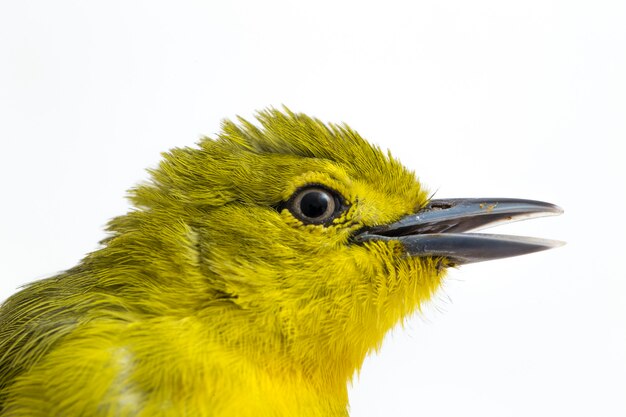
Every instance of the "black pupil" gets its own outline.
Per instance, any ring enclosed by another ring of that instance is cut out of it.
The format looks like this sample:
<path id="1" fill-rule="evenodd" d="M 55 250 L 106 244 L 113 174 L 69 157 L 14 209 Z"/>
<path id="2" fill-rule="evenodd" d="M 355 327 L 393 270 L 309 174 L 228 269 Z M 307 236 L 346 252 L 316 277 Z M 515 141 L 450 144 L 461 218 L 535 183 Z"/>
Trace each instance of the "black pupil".
<path id="1" fill-rule="evenodd" d="M 310 218 L 318 218 L 324 215 L 328 209 L 331 197 L 326 193 L 319 191 L 311 191 L 303 196 L 300 203 L 300 207 L 302 214 Z"/>

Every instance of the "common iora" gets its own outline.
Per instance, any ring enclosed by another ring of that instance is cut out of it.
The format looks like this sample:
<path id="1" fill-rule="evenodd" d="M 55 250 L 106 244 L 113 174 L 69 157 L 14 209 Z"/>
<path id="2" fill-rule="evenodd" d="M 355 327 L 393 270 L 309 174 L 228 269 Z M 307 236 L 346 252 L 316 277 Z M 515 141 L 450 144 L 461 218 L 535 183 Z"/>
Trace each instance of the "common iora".
<path id="1" fill-rule="evenodd" d="M 268 109 L 257 114 L 257 123 L 225 121 L 216 139 L 203 138 L 196 148 L 172 149 L 157 168 L 149 171 L 152 179 L 129 192 L 134 209 L 110 221 L 102 247 L 86 256 L 78 265 L 54 277 L 32 283 L 5 301 L 0 310 L 0 415 L 8 417 L 71 416 L 199 416 L 277 416 L 348 416 L 347 385 L 368 353 L 380 346 L 385 334 L 429 299 L 441 284 L 448 267 L 518 255 L 554 247 L 560 243 L 541 239 L 466 232 L 509 221 L 561 213 L 561 209 L 549 203 L 515 199 L 431 199 L 413 172 L 345 125 L 325 124 L 316 119 L 287 110 Z"/>

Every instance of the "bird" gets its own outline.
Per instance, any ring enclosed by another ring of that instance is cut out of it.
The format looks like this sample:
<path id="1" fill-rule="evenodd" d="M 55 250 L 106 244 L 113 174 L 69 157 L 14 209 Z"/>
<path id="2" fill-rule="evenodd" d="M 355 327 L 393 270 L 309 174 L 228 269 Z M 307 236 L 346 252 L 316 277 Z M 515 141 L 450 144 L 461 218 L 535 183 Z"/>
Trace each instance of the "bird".
<path id="1" fill-rule="evenodd" d="M 327 123 L 285 107 L 260 110 L 252 119 L 225 120 L 215 138 L 204 137 L 193 147 L 173 148 L 149 174 L 149 179 L 128 191 L 132 209 L 107 223 L 107 237 L 77 265 L 53 277 L 30 283 L 6 300 L 0 308 L 0 415 L 9 417 L 66 416 L 239 416 L 349 416 L 348 385 L 368 354 L 380 347 L 386 332 L 421 309 L 442 285 L 448 270 L 466 264 L 526 254 L 559 246 L 560 242 L 537 238 L 475 233 L 479 229 L 517 220 L 563 213 L 560 207 L 546 202 L 509 198 L 434 199 L 412 170 L 344 124 Z"/>

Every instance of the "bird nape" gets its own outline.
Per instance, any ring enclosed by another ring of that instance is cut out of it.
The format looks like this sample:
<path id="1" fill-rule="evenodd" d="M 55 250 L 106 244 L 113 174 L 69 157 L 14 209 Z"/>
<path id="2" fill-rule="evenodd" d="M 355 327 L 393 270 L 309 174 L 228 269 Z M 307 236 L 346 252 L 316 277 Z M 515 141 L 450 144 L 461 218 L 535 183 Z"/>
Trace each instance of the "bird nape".
<path id="1" fill-rule="evenodd" d="M 345 125 L 326 124 L 302 114 L 271 109 L 257 114 L 257 123 L 225 121 L 216 139 L 203 138 L 196 148 L 172 149 L 156 169 L 150 170 L 151 180 L 130 190 L 133 210 L 110 221 L 102 248 L 86 256 L 80 264 L 56 276 L 30 284 L 4 302 L 0 310 L 0 413 L 6 416 L 344 416 L 348 414 L 347 384 L 369 352 L 379 347 L 387 331 L 415 311 L 437 291 L 448 267 L 529 253 L 554 247 L 559 243 L 540 239 L 466 232 L 503 222 L 562 213 L 558 206 L 536 201 L 512 199 L 462 199 L 432 200 L 414 174 Z"/>

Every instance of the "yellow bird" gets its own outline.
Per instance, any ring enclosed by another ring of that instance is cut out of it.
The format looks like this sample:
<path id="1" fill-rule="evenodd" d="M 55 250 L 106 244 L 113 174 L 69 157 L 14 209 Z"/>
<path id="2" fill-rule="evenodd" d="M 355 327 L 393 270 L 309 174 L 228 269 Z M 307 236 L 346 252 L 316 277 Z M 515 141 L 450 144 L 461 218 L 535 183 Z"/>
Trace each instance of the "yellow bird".
<path id="1" fill-rule="evenodd" d="M 135 209 L 111 221 L 102 248 L 86 256 L 80 264 L 56 276 L 28 285 L 0 307 L 0 415 L 5 416 L 150 416 L 348 416 L 347 384 L 370 352 L 380 346 L 386 332 L 420 308 L 440 286 L 448 267 L 528 253 L 553 247 L 559 243 L 540 239 L 465 232 L 502 222 L 561 213 L 559 207 L 543 202 L 512 199 L 467 199 L 431 200 L 413 172 L 344 125 L 326 124 L 302 114 L 271 109 L 258 113 L 258 123 L 226 121 L 216 139 L 204 138 L 196 148 L 175 149 L 166 154 L 159 167 L 150 171 L 152 180 L 131 190 L 130 197 Z"/>

